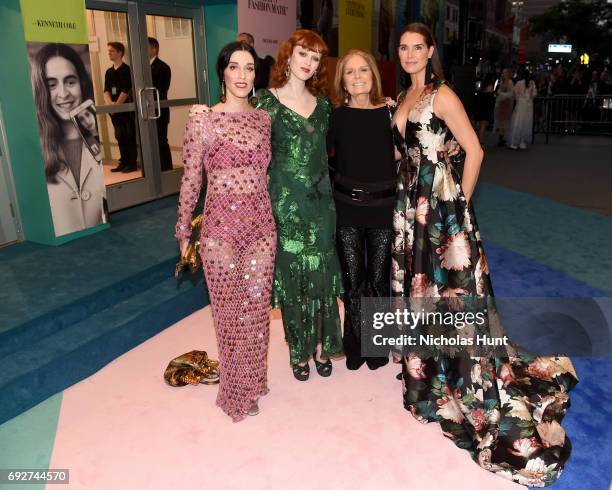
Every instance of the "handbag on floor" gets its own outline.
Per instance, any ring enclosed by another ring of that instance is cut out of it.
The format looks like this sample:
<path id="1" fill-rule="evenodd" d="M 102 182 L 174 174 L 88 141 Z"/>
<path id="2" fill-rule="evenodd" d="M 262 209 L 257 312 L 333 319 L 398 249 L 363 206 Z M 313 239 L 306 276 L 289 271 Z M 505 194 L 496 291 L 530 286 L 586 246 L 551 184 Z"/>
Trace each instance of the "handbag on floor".
<path id="1" fill-rule="evenodd" d="M 199 384 L 215 384 L 219 383 L 219 361 L 210 359 L 205 351 L 200 351 L 194 350 L 177 357 L 170 362 L 164 373 L 164 378 L 167 384 L 171 386 L 184 386 L 188 384 L 196 385 Z"/>

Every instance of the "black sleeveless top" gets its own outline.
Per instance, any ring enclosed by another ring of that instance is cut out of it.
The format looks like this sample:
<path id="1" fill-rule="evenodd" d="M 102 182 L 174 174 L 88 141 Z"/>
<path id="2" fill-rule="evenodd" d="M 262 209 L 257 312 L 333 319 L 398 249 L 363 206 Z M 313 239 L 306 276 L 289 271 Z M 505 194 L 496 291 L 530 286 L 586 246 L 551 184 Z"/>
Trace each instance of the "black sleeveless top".
<path id="1" fill-rule="evenodd" d="M 336 184 L 340 183 L 342 189 L 352 188 L 361 190 L 372 195 L 382 195 L 386 197 L 360 201 L 350 199 L 345 192 L 334 192 L 338 226 L 348 226 L 378 228 L 391 228 L 395 198 L 396 172 L 394 157 L 394 150 L 389 109 L 385 106 L 375 109 L 359 109 L 341 106 L 332 111 L 327 138 L 328 150 L 335 149 L 335 158 L 331 159 Z"/>

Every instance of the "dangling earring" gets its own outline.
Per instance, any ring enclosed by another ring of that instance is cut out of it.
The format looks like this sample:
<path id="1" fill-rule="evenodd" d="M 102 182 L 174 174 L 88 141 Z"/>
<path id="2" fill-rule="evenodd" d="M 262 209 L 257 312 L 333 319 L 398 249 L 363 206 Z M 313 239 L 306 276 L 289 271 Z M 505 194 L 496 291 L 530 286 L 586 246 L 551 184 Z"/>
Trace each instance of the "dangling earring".
<path id="1" fill-rule="evenodd" d="M 289 64 L 288 62 L 285 71 L 285 76 L 288 81 L 290 77 L 290 69 Z"/>
<path id="2" fill-rule="evenodd" d="M 350 94 L 344 88 L 345 94 L 344 104 L 348 106 L 350 101 Z"/>
<path id="3" fill-rule="evenodd" d="M 312 77 L 315 82 L 318 80 L 317 73 L 317 71 L 315 71 L 313 75 L 313 77 Z"/>
<path id="4" fill-rule="evenodd" d="M 225 103 L 227 99 L 226 98 L 226 92 L 225 88 L 224 79 L 221 84 L 221 92 L 220 101 L 223 103 Z"/>
<path id="5" fill-rule="evenodd" d="M 253 84 L 252 96 L 251 96 L 249 101 L 252 106 L 255 107 L 256 107 L 258 102 L 258 98 L 256 96 L 255 87 Z"/>
<path id="6" fill-rule="evenodd" d="M 425 82 L 424 82 L 426 85 L 432 82 L 432 63 L 431 58 L 428 58 L 428 61 L 426 66 L 425 75 Z"/>

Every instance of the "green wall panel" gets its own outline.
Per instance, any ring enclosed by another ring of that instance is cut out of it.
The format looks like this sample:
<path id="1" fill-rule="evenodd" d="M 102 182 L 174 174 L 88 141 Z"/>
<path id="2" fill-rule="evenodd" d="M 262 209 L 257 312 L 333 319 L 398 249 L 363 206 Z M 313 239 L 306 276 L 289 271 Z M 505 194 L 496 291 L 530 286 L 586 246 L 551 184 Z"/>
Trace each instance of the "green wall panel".
<path id="1" fill-rule="evenodd" d="M 209 4 L 205 5 L 205 24 L 207 44 L 207 49 L 210 96 L 210 104 L 213 105 L 219 101 L 220 93 L 220 81 L 217 75 L 215 66 L 218 53 L 228 43 L 236 39 L 237 31 L 237 6 L 235 2 L 222 4 Z"/>
<path id="2" fill-rule="evenodd" d="M 19 0 L 0 0 L 0 28 L 3 44 L 12 48 L 5 50 L 0 76 L 0 106 L 2 107 L 16 191 L 26 240 L 51 245 L 58 245 L 79 237 L 88 235 L 109 226 L 104 225 L 58 238 L 55 238 L 44 173 L 44 166 L 38 132 L 35 106 L 31 86 L 27 52 L 20 9 Z M 215 71 L 215 65 L 217 54 L 224 45 L 235 39 L 237 32 L 237 8 L 235 0 L 166 0 L 167 5 L 199 6 L 203 8 L 205 21 L 210 98 L 211 105 L 218 102 L 220 94 L 220 84 Z"/>
<path id="3" fill-rule="evenodd" d="M 0 103 L 2 107 L 16 192 L 21 215 L 25 239 L 45 244 L 55 244 L 55 238 L 44 172 L 44 166 L 38 132 L 34 100 L 31 86 L 27 52 L 19 4 L 19 0 L 3 0 L 0 4 L 0 32 L 2 32 L 2 43 L 5 47 L 0 75 Z"/>

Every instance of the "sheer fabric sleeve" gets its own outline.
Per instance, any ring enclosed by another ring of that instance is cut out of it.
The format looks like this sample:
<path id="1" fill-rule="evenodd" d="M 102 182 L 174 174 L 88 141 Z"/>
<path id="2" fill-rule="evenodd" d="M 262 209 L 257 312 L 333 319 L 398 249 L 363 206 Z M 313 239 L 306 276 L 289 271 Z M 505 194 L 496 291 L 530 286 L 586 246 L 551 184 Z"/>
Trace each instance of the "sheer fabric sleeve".
<path id="1" fill-rule="evenodd" d="M 184 173 L 181 181 L 178 212 L 178 219 L 175 229 L 175 238 L 180 241 L 189 239 L 191 235 L 191 228 L 192 214 L 198 200 L 201 189 L 204 158 L 209 144 L 205 129 L 208 111 L 199 108 L 203 106 L 195 106 L 191 109 L 189 119 L 185 130 L 183 148 L 183 155 Z"/>

